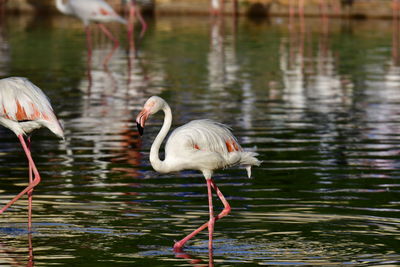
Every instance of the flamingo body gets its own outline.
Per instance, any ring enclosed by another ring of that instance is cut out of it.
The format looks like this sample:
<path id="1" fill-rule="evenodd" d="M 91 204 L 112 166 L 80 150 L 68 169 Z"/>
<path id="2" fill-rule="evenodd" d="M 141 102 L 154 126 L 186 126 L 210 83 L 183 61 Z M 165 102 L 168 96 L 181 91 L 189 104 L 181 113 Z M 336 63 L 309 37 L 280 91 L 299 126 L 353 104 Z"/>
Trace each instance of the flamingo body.
<path id="1" fill-rule="evenodd" d="M 115 21 L 123 24 L 127 24 L 127 21 L 116 13 L 109 4 L 108 4 L 103 0 L 70 0 L 64 3 L 63 0 L 55 0 L 57 9 L 62 13 L 67 15 L 71 15 L 81 19 L 85 27 L 88 50 L 88 61 L 90 62 L 91 57 L 92 53 L 91 34 L 90 28 L 89 26 L 90 22 L 95 22 L 97 25 L 105 35 L 108 38 L 114 43 L 113 49 L 105 59 L 102 65 L 107 65 L 114 51 L 119 45 L 119 41 L 103 23 Z"/>
<path id="2" fill-rule="evenodd" d="M 34 130 L 43 127 L 47 128 L 60 138 L 63 138 L 63 131 L 55 115 L 48 99 L 44 93 L 36 86 L 27 79 L 19 77 L 12 77 L 8 78 L 0 79 L 0 124 L 13 131 L 17 135 L 25 135 L 30 133 Z"/>
<path id="3" fill-rule="evenodd" d="M 252 152 L 245 152 L 239 144 L 236 138 L 225 124 L 206 119 L 201 120 L 194 120 L 174 130 L 169 137 L 165 147 L 166 158 L 165 156 L 166 165 L 171 169 L 168 171 L 178 171 L 188 169 L 198 170 L 211 175 L 214 170 L 228 167 L 240 164 L 245 165 L 249 168 L 257 163 Z"/>
<path id="4" fill-rule="evenodd" d="M 3 207 L 0 210 L 0 215 L 6 210 L 16 201 L 21 197 L 26 194 L 28 195 L 28 228 L 31 229 L 32 205 L 32 195 L 34 187 L 39 184 L 41 177 L 32 158 L 30 150 L 30 136 L 26 142 L 24 137 L 36 129 L 43 127 L 47 128 L 60 138 L 64 138 L 63 130 L 55 115 L 48 99 L 44 93 L 36 86 L 27 79 L 20 77 L 5 78 L 0 80 L 0 124 L 14 132 L 19 139 L 23 148 L 29 164 L 29 185 Z"/>
<path id="5" fill-rule="evenodd" d="M 171 126 L 172 120 L 172 112 L 166 101 L 157 96 L 152 96 L 146 102 L 142 110 L 138 115 L 136 119 L 138 127 L 139 133 L 143 134 L 145 123 L 149 116 L 154 114 L 161 110 L 165 113 L 164 122 L 151 147 L 150 152 L 150 161 L 153 168 L 157 171 L 163 173 L 191 169 L 198 170 L 202 172 L 207 182 L 210 220 L 181 240 L 175 243 L 174 249 L 179 251 L 186 242 L 202 230 L 208 227 L 209 233 L 209 248 L 212 252 L 212 238 L 215 221 L 227 215 L 230 211 L 230 206 L 212 179 L 212 175 L 214 170 L 240 164 L 246 167 L 249 177 L 251 174 L 251 166 L 262 163 L 256 158 L 257 153 L 244 151 L 232 133 L 229 127 L 223 124 L 209 120 L 195 120 L 175 129 L 171 134 L 165 145 L 165 159 L 161 161 L 158 155 L 160 147 L 168 132 Z M 224 205 L 224 209 L 219 215 L 214 216 L 212 201 L 212 190 L 213 188 Z"/>
<path id="6" fill-rule="evenodd" d="M 102 0 L 70 0 L 64 4 L 61 0 L 56 0 L 56 5 L 60 12 L 68 15 L 72 15 L 82 20 L 82 21 L 86 27 L 91 22 L 96 22 L 100 23 L 116 21 L 126 25 L 127 21 L 125 19 L 118 15 L 108 3 Z"/>

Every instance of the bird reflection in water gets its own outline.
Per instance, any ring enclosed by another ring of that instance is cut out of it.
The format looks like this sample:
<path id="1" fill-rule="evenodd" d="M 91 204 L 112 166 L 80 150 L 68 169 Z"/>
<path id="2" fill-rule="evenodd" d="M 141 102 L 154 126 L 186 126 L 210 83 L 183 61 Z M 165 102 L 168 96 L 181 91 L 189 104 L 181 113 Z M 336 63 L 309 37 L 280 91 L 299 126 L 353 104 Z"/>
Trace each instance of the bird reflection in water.
<path id="1" fill-rule="evenodd" d="M 31 231 L 29 231 L 28 236 L 28 262 L 26 266 L 29 267 L 35 266 L 34 265 L 34 261 L 33 250 L 32 235 Z"/>
<path id="2" fill-rule="evenodd" d="M 29 231 L 27 236 L 28 238 L 28 249 L 27 247 L 28 254 L 26 259 L 26 252 L 24 252 L 23 257 L 21 257 L 21 253 L 19 248 L 14 248 L 12 249 L 0 242 L 0 266 L 4 266 L 1 264 L 5 264 L 8 266 L 15 266 L 22 267 L 20 266 L 33 267 L 34 265 L 34 257 L 33 248 L 32 237 L 32 233 L 33 232 Z"/>
<path id="3" fill-rule="evenodd" d="M 88 52 L 88 56 L 91 57 L 92 49 L 92 37 L 90 25 L 91 22 L 95 22 L 100 30 L 107 38 L 113 42 L 113 48 L 107 57 L 103 60 L 103 65 L 107 65 L 113 53 L 119 46 L 119 41 L 103 23 L 106 22 L 118 22 L 123 24 L 127 24 L 126 20 L 117 14 L 109 4 L 103 0 L 90 0 L 84 1 L 74 0 L 70 0 L 64 3 L 62 0 L 55 0 L 56 6 L 59 11 L 64 14 L 69 15 L 76 17 L 81 20 L 85 27 L 87 42 Z"/>
<path id="4" fill-rule="evenodd" d="M 137 137 L 137 131 L 132 126 L 132 118 L 133 110 L 140 105 L 147 97 L 149 93 L 159 94 L 163 88 L 159 86 L 154 86 L 153 82 L 163 80 L 165 75 L 158 69 L 163 69 L 153 62 L 142 62 L 141 58 L 137 56 L 137 46 L 134 46 L 135 50 L 129 50 L 130 55 L 128 58 L 124 49 L 118 48 L 107 66 L 99 64 L 106 49 L 110 44 L 101 39 L 101 35 L 95 39 L 93 50 L 93 58 L 88 58 L 87 79 L 83 79 L 78 86 L 82 93 L 82 100 L 80 104 L 79 117 L 65 121 L 65 128 L 70 130 L 68 142 L 76 142 L 76 138 L 83 142 L 89 142 L 93 149 L 90 154 L 94 157 L 92 162 L 98 166 L 100 175 L 106 177 L 110 167 L 110 162 L 130 162 L 132 166 L 139 166 L 141 160 L 139 152 L 140 141 Z M 130 176 L 136 177 L 140 176 L 136 168 L 125 168 L 117 170 L 125 172 Z M 73 149 L 68 155 L 70 164 L 74 162 L 75 158 Z M 144 63 L 151 64 L 149 74 L 145 70 Z M 111 160 L 105 160 L 104 157 L 111 158 Z M 71 145 L 67 147 L 75 147 Z"/>
<path id="5" fill-rule="evenodd" d="M 196 258 L 189 254 L 183 251 L 183 249 L 179 249 L 181 250 L 175 250 L 175 255 L 178 259 L 179 258 L 187 259 L 190 264 L 192 264 L 197 267 L 203 267 L 209 266 L 207 267 L 212 267 L 214 266 L 213 255 L 213 250 L 211 249 L 209 249 L 209 260 L 208 264 L 204 262 L 204 260 Z"/>

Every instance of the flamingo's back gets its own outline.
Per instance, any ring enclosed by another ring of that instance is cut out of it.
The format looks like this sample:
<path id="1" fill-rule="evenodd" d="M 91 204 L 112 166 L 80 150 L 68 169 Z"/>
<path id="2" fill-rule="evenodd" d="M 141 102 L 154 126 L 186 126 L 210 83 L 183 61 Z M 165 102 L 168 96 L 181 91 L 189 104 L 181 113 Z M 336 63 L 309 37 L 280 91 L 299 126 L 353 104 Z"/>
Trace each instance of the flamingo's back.
<path id="1" fill-rule="evenodd" d="M 222 168 L 238 164 L 247 166 L 258 165 L 261 163 L 255 158 L 256 153 L 243 151 L 236 138 L 232 133 L 229 127 L 223 124 L 210 120 L 204 120 L 194 120 L 174 130 L 171 134 L 165 146 L 166 156 L 166 161 L 171 154 L 174 157 L 186 157 L 187 161 L 191 161 L 188 168 L 194 168 L 197 163 L 200 167 L 198 169 L 205 170 L 203 169 L 213 170 L 218 168 Z"/>
<path id="2" fill-rule="evenodd" d="M 45 94 L 36 86 L 26 78 L 18 77 L 8 77 L 0 80 L 0 123 L 14 131 L 18 135 L 28 133 L 30 129 L 40 128 L 42 125 L 48 128 L 59 137 L 63 137 L 63 131 L 53 111 L 51 104 Z"/>
<path id="3" fill-rule="evenodd" d="M 183 141 L 186 148 L 192 148 L 221 153 L 226 154 L 233 151 L 242 151 L 241 147 L 238 143 L 236 137 L 232 133 L 229 127 L 221 123 L 206 119 L 202 120 L 194 120 L 175 129 L 171 134 L 166 145 L 166 151 L 170 150 L 171 141 L 179 139 L 181 143 Z"/>
<path id="4" fill-rule="evenodd" d="M 69 0 L 68 5 L 70 12 L 74 15 L 81 19 L 84 23 L 86 25 L 91 21 L 99 22 L 103 22 L 116 21 L 121 23 L 126 24 L 126 20 L 119 16 L 108 3 L 102 0 L 84 0 L 86 1 L 78 0 Z"/>

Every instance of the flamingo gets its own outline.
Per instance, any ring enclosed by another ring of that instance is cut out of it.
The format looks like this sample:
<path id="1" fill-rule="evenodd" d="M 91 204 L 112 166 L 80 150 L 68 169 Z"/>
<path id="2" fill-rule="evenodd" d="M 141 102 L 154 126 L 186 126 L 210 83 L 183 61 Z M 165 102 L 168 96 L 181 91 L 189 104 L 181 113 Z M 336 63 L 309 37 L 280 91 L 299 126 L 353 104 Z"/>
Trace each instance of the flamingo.
<path id="1" fill-rule="evenodd" d="M 119 43 L 118 39 L 114 37 L 110 30 L 102 23 L 115 21 L 123 24 L 127 24 L 127 21 L 115 12 L 109 4 L 103 0 L 69 0 L 65 3 L 63 3 L 63 0 L 55 0 L 57 9 L 62 13 L 67 15 L 71 15 L 81 19 L 85 27 L 86 34 L 89 53 L 89 56 L 91 56 L 91 35 L 89 26 L 90 22 L 95 22 L 101 30 L 110 40 L 114 42 L 114 49 L 118 47 Z M 110 57 L 106 57 L 105 64 L 107 64 Z"/>
<path id="2" fill-rule="evenodd" d="M 159 154 L 159 149 L 171 126 L 172 120 L 172 116 L 171 109 L 167 102 L 160 97 L 156 96 L 152 96 L 146 102 L 143 108 L 136 119 L 139 135 L 143 134 L 145 123 L 149 116 L 161 110 L 164 112 L 164 121 L 161 129 L 155 139 L 151 147 L 150 154 L 150 161 L 152 166 L 157 172 L 166 173 L 191 169 L 201 171 L 206 181 L 208 193 L 209 213 L 209 221 L 204 224 L 181 240 L 174 244 L 174 251 L 180 251 L 186 242 L 198 233 L 207 227 L 209 232 L 209 251 L 212 252 L 212 240 L 215 221 L 225 216 L 230 212 L 231 208 L 229 204 L 213 180 L 212 177 L 214 170 L 239 164 L 245 166 L 248 176 L 251 177 L 251 165 L 260 165 L 261 161 L 256 158 L 257 154 L 253 152 L 245 152 L 239 144 L 237 140 L 230 130 L 226 125 L 208 119 L 194 120 L 186 124 L 175 129 L 171 134 L 165 145 L 165 159 L 160 161 Z M 214 216 L 212 200 L 212 189 L 214 189 L 225 207 L 219 215 Z"/>
<path id="3" fill-rule="evenodd" d="M 221 15 L 223 12 L 224 0 L 211 0 L 211 9 L 210 11 L 212 15 Z"/>
<path id="4" fill-rule="evenodd" d="M 0 80 L 0 124 L 14 132 L 17 136 L 23 148 L 29 163 L 29 185 L 3 207 L 0 211 L 1 214 L 26 193 L 28 196 L 28 228 L 31 229 L 32 205 L 32 193 L 34 188 L 38 185 L 41 180 L 40 175 L 32 158 L 30 150 L 30 139 L 29 134 L 34 130 L 42 127 L 46 127 L 58 137 L 64 138 L 63 130 L 53 111 L 51 104 L 45 94 L 36 86 L 26 78 L 20 77 L 8 77 Z M 25 143 L 25 136 L 28 136 Z"/>

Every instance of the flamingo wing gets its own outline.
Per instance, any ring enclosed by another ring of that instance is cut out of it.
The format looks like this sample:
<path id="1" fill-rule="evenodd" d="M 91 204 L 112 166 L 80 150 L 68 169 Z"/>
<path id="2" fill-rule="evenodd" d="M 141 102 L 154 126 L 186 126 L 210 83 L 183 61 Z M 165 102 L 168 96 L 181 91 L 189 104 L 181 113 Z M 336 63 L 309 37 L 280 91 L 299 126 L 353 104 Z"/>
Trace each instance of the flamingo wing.
<path id="1" fill-rule="evenodd" d="M 114 20 L 122 23 L 126 23 L 124 19 L 119 16 L 108 3 L 102 0 L 88 0 L 84 1 L 80 0 L 70 0 L 69 5 L 74 14 L 82 20 L 87 24 L 91 21 L 102 22 L 110 21 Z"/>
<path id="2" fill-rule="evenodd" d="M 192 148 L 205 151 L 216 152 L 223 154 L 227 154 L 234 151 L 242 151 L 242 149 L 238 142 L 236 138 L 232 133 L 230 128 L 223 124 L 211 120 L 205 119 L 203 120 L 195 120 L 188 123 L 176 129 L 171 134 L 169 141 L 178 138 L 185 141 L 185 148 Z M 165 148 L 168 152 L 168 143 Z"/>
<path id="3" fill-rule="evenodd" d="M 11 77 L 0 80 L 0 117 L 15 122 L 35 121 L 39 121 L 57 135 L 62 137 L 62 129 L 58 122 L 48 98 L 41 90 L 27 79 L 20 77 Z"/>
<path id="4" fill-rule="evenodd" d="M 231 153 L 234 152 L 241 152 L 242 150 L 235 137 L 228 126 L 211 120 L 195 120 L 175 129 L 171 134 L 165 146 L 166 156 L 166 160 L 172 165 L 179 165 L 175 168 L 188 169 L 213 170 L 218 168 L 222 168 L 237 164 L 240 160 L 240 153 Z"/>

